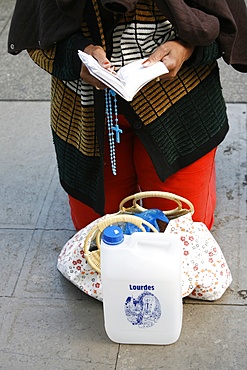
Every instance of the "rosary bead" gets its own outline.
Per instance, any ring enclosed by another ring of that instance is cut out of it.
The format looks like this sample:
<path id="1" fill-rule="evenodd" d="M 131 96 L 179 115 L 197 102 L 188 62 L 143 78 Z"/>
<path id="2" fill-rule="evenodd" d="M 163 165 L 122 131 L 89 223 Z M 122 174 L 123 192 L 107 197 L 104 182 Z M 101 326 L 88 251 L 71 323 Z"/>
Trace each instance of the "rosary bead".
<path id="1" fill-rule="evenodd" d="M 116 169 L 116 162 L 115 145 L 115 141 L 114 132 L 115 130 L 116 138 L 116 143 L 120 143 L 120 135 L 122 132 L 118 125 L 118 119 L 117 98 L 116 93 L 112 90 L 105 89 L 105 105 L 107 124 L 108 132 L 109 144 L 110 152 L 110 156 L 112 172 L 115 176 L 117 174 Z M 112 99 L 113 97 L 114 109 L 114 115 L 113 117 L 112 103 Z M 114 116 L 115 126 L 113 124 L 113 118 Z"/>

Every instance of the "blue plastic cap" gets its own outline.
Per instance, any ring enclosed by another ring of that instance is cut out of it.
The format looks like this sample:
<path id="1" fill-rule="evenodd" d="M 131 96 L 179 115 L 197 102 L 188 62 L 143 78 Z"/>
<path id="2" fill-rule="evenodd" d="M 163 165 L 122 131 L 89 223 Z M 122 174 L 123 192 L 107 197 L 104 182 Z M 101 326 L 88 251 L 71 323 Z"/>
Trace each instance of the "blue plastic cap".
<path id="1" fill-rule="evenodd" d="M 123 242 L 124 238 L 123 232 L 121 228 L 117 226 L 110 226 L 106 228 L 103 233 L 102 240 L 105 244 L 112 245 L 117 245 Z"/>

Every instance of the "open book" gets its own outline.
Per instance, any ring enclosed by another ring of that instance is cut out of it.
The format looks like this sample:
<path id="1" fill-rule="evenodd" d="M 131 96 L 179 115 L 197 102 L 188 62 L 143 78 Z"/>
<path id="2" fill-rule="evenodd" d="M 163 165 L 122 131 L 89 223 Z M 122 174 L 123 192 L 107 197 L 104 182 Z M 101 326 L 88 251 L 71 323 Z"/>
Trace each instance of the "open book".
<path id="1" fill-rule="evenodd" d="M 96 59 L 89 55 L 79 50 L 78 49 L 78 54 L 80 58 L 87 68 L 92 75 L 109 87 L 117 93 L 127 101 L 131 101 L 137 92 L 145 85 L 152 80 L 156 78 L 161 75 L 165 74 L 169 72 L 165 65 L 160 61 L 155 64 L 151 66 L 146 67 L 141 64 L 148 58 L 146 58 L 137 60 L 126 65 L 122 67 L 116 72 L 112 72 L 100 66 Z"/>

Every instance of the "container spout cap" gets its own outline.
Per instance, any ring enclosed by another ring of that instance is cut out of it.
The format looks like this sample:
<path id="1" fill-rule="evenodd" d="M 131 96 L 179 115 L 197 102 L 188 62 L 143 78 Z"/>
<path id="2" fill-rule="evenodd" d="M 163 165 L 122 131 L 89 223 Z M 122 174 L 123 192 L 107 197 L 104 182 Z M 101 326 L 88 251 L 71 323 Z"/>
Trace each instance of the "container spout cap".
<path id="1" fill-rule="evenodd" d="M 121 228 L 117 226 L 108 226 L 104 231 L 102 236 L 102 240 L 105 244 L 112 245 L 117 245 L 123 242 L 124 241 L 124 237 L 123 232 Z"/>

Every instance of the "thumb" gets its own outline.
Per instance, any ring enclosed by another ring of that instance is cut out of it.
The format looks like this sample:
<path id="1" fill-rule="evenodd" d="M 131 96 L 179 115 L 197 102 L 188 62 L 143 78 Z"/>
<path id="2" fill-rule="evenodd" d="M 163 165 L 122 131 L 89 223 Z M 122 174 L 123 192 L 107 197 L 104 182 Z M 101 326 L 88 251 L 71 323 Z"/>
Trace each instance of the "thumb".
<path id="1" fill-rule="evenodd" d="M 143 64 L 143 66 L 147 67 L 152 65 L 156 63 L 161 60 L 164 56 L 158 48 L 156 51 L 155 51 L 151 54 L 150 55 L 142 64 Z"/>

